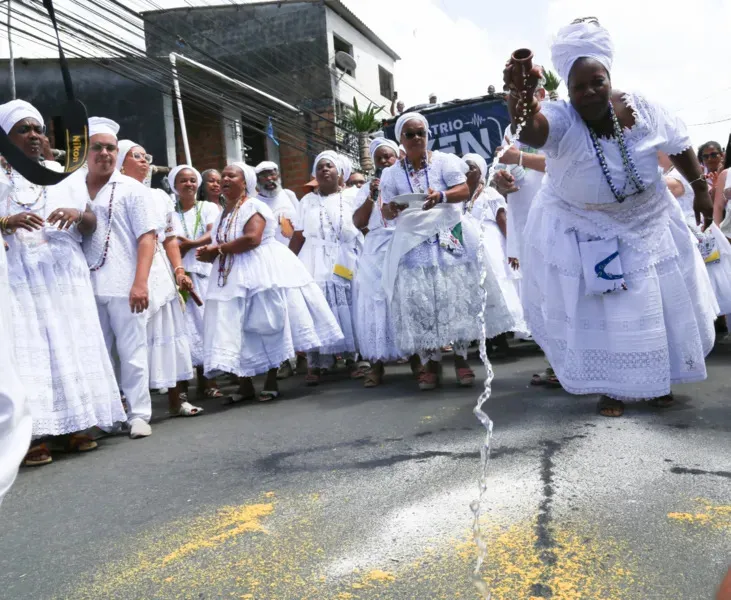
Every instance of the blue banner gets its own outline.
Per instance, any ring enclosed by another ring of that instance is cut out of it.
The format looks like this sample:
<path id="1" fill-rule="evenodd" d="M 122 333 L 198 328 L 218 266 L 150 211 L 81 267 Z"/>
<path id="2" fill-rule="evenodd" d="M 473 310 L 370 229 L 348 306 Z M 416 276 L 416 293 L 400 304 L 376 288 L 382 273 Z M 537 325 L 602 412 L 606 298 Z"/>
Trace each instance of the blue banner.
<path id="1" fill-rule="evenodd" d="M 429 149 L 462 156 L 468 153 L 477 153 L 484 157 L 489 164 L 492 159 L 495 148 L 502 145 L 505 130 L 509 124 L 509 117 L 506 102 L 499 100 L 489 100 L 485 99 L 453 107 L 436 108 L 422 112 L 430 124 Z M 394 129 L 392 124 L 385 128 L 385 135 L 394 140 Z"/>

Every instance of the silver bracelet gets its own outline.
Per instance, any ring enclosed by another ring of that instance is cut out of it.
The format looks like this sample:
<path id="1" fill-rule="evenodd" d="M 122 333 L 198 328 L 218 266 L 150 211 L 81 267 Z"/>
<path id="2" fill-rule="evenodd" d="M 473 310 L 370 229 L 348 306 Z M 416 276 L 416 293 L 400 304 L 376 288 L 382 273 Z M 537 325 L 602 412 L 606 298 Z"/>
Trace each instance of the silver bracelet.
<path id="1" fill-rule="evenodd" d="M 705 182 L 707 185 L 707 182 L 705 176 L 706 175 L 701 175 L 696 179 L 688 183 L 691 187 L 694 183 L 701 181 Z"/>

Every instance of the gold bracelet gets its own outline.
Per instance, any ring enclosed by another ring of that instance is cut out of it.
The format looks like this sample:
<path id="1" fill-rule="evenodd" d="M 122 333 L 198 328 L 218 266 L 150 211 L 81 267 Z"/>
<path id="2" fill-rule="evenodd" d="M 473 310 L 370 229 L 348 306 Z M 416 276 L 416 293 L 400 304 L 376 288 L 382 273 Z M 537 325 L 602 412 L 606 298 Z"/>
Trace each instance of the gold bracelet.
<path id="1" fill-rule="evenodd" d="M 182 269 L 185 274 L 185 270 L 184 266 L 177 266 L 176 268 L 175 266 L 174 272 L 176 272 L 180 269 Z"/>

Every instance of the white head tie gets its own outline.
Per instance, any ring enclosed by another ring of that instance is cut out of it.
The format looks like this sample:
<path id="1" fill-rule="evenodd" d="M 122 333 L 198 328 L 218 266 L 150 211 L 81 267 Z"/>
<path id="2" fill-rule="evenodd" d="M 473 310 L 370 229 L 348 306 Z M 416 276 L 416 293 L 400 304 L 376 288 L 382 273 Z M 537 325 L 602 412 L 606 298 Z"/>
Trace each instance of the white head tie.
<path id="1" fill-rule="evenodd" d="M 279 166 L 275 162 L 269 161 L 263 161 L 256 166 L 255 171 L 257 175 L 263 171 L 274 170 L 278 170 Z"/>
<path id="2" fill-rule="evenodd" d="M 251 166 L 246 164 L 243 162 L 235 162 L 230 164 L 240 169 L 243 173 L 246 185 L 246 196 L 254 196 L 256 193 L 257 178 L 255 170 Z"/>
<path id="3" fill-rule="evenodd" d="M 478 167 L 480 171 L 481 175 L 481 179 L 485 179 L 487 175 L 488 169 L 486 161 L 481 155 L 474 153 L 470 153 L 463 156 L 462 159 L 465 163 L 468 161 L 474 162 Z"/>
<path id="4" fill-rule="evenodd" d="M 401 115 L 396 122 L 395 127 L 395 135 L 397 140 L 400 141 L 402 131 L 404 126 L 408 121 L 415 120 L 422 122 L 427 132 L 427 137 L 429 134 L 429 127 L 428 120 L 424 116 L 419 113 L 415 112 L 409 112 Z"/>
<path id="5" fill-rule="evenodd" d="M 44 121 L 39 111 L 31 104 L 23 100 L 17 99 L 0 105 L 0 125 L 7 135 L 9 134 L 14 125 L 20 121 L 27 118 L 34 118 L 40 125 L 44 125 Z"/>
<path id="6" fill-rule="evenodd" d="M 333 163 L 337 170 L 339 174 L 343 174 L 343 166 L 339 157 L 336 152 L 330 150 L 326 150 L 317 155 L 313 164 L 312 175 L 314 178 L 316 175 L 317 167 L 319 163 L 323 160 L 328 160 Z"/>
<path id="7" fill-rule="evenodd" d="M 101 134 L 108 134 L 113 136 L 116 138 L 120 128 L 120 126 L 113 120 L 101 117 L 90 117 L 88 121 L 89 130 L 88 134 L 90 139 L 93 135 Z"/>
<path id="8" fill-rule="evenodd" d="M 184 170 L 190 170 L 196 175 L 197 179 L 197 189 L 199 189 L 202 183 L 202 179 L 201 175 L 195 168 L 191 166 L 186 164 L 182 164 L 175 167 L 171 170 L 167 177 L 168 182 L 172 191 L 177 195 L 178 195 L 175 185 L 175 181 L 179 173 Z"/>
<path id="9" fill-rule="evenodd" d="M 369 148 L 369 150 L 372 160 L 375 161 L 375 154 L 379 147 L 385 146 L 392 149 L 395 152 L 397 159 L 399 154 L 399 148 L 397 144 L 393 141 L 382 137 L 373 139 L 371 142 Z"/>
<path id="10" fill-rule="evenodd" d="M 343 155 L 339 155 L 338 158 L 341 164 L 342 168 L 342 174 L 344 183 L 347 183 L 352 173 L 352 163 L 349 157 Z"/>
<path id="11" fill-rule="evenodd" d="M 594 21 L 581 21 L 564 27 L 560 29 L 551 47 L 552 62 L 561 79 L 568 84 L 568 80 L 571 69 L 575 62 L 581 58 L 588 58 L 596 60 L 606 68 L 607 72 L 611 72 L 614 50 L 612 41 L 609 32 Z"/>
<path id="12" fill-rule="evenodd" d="M 131 140 L 120 140 L 118 143 L 118 152 L 116 168 L 121 171 L 124 161 L 127 155 L 131 149 L 140 145 L 135 142 Z"/>

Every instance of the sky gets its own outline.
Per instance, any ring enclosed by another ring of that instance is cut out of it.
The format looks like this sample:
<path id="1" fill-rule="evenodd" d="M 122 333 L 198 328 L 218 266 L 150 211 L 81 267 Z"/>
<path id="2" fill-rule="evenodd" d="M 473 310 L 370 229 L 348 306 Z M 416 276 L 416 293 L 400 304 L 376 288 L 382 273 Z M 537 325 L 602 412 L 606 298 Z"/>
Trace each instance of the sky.
<path id="1" fill-rule="evenodd" d="M 504 64 L 514 49 L 527 46 L 533 50 L 536 63 L 550 67 L 550 43 L 557 29 L 578 17 L 595 16 L 612 34 L 616 50 L 612 78 L 614 87 L 623 91 L 638 92 L 678 113 L 689 127 L 691 138 L 696 145 L 713 138 L 725 146 L 731 131 L 731 71 L 725 58 L 731 25 L 731 0 L 691 0 L 680 10 L 672 8 L 672 0 L 538 0 L 523 0 L 519 3 L 505 3 L 494 0 L 341 0 L 402 57 L 394 70 L 395 87 L 407 105 L 425 103 L 433 91 L 441 101 L 483 95 L 491 83 L 500 89 Z M 141 9 L 193 5 L 225 4 L 225 0 L 130 0 L 128 5 Z M 37 56 L 39 52 L 26 42 L 15 49 L 16 56 Z M 7 43 L 3 37 L 0 41 L 0 56 L 7 57 Z M 60 6 L 69 0 L 54 0 Z M 250 0 L 227 0 L 243 3 Z M 559 94 L 566 95 L 563 85 Z"/>

